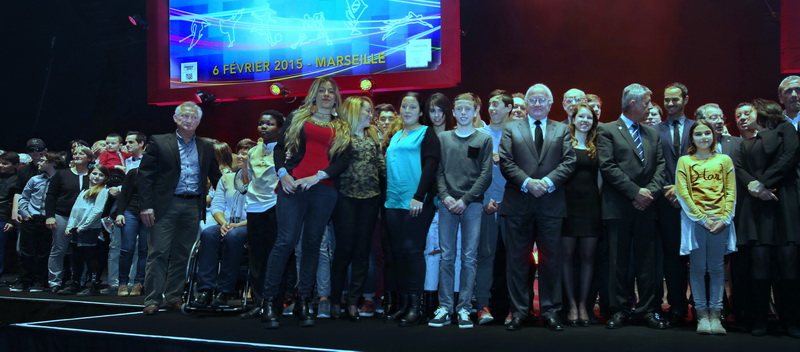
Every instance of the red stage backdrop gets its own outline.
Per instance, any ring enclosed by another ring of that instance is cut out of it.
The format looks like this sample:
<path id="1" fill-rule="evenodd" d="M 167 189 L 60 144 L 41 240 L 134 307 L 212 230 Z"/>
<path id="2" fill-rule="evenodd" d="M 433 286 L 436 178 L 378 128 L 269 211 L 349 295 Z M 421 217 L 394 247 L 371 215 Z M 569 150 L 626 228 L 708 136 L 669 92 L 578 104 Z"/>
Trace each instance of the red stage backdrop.
<path id="1" fill-rule="evenodd" d="M 781 5 L 780 21 L 781 25 L 780 47 L 781 69 L 781 73 L 800 73 L 800 0 L 782 0 Z"/>

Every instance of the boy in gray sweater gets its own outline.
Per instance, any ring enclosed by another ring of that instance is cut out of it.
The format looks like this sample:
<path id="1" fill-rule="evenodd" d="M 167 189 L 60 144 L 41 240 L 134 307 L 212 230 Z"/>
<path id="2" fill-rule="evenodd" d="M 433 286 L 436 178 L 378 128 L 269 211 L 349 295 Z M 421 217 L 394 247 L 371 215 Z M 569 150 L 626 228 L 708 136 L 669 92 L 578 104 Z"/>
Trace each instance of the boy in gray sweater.
<path id="1" fill-rule="evenodd" d="M 477 104 L 472 93 L 464 93 L 457 96 L 454 103 L 454 113 L 457 123 L 456 129 L 439 134 L 441 149 L 441 157 L 437 175 L 437 191 L 441 202 L 439 206 L 439 236 L 442 255 L 439 265 L 439 300 L 440 304 L 428 326 L 439 327 L 450 324 L 452 315 L 455 310 L 459 328 L 472 328 L 473 324 L 469 317 L 471 299 L 476 277 L 477 258 L 483 197 L 485 192 L 491 183 L 492 173 L 492 140 L 488 135 L 476 132 L 471 120 L 477 115 Z M 459 302 L 454 306 L 454 280 L 457 233 L 460 224 L 462 233 L 461 256 L 461 271 L 459 295 Z"/>

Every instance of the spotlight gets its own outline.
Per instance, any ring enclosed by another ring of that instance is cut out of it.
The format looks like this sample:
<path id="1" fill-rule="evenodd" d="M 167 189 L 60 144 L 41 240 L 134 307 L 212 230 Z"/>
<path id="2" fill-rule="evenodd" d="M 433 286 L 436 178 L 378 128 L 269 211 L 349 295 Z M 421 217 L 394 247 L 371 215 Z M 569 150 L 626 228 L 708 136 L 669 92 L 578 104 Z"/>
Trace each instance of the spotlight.
<path id="1" fill-rule="evenodd" d="M 285 98 L 287 95 L 291 94 L 291 91 L 282 84 L 280 83 L 274 83 L 269 87 L 271 94 L 276 95 L 281 95 Z"/>
<path id="2" fill-rule="evenodd" d="M 214 94 L 202 91 L 203 90 L 197 90 L 195 95 L 199 103 L 210 103 L 214 102 L 217 98 Z"/>
<path id="3" fill-rule="evenodd" d="M 360 84 L 360 88 L 362 91 L 372 93 L 375 87 L 375 80 L 370 77 L 365 78 L 361 79 Z"/>
<path id="4" fill-rule="evenodd" d="M 128 18 L 129 21 L 133 26 L 138 27 L 142 29 L 148 29 L 149 25 L 149 23 L 147 19 L 139 15 L 129 15 Z"/>

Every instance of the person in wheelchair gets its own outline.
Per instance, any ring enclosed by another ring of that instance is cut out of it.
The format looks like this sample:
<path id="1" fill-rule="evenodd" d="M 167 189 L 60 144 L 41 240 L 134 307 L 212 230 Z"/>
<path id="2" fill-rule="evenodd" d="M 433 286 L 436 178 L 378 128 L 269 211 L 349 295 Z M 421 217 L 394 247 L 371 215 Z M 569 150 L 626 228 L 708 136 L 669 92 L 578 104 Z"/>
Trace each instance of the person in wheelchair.
<path id="1" fill-rule="evenodd" d="M 201 306 L 226 306 L 234 291 L 242 258 L 247 240 L 247 220 L 244 212 L 245 200 L 244 195 L 247 191 L 249 180 L 242 166 L 246 165 L 248 152 L 256 143 L 249 139 L 243 139 L 237 144 L 236 167 L 237 171 L 223 175 L 218 184 L 211 205 L 211 210 L 213 217 L 217 224 L 210 226 L 203 230 L 200 236 L 200 248 L 198 253 L 197 276 L 197 295 L 195 299 L 195 304 Z"/>

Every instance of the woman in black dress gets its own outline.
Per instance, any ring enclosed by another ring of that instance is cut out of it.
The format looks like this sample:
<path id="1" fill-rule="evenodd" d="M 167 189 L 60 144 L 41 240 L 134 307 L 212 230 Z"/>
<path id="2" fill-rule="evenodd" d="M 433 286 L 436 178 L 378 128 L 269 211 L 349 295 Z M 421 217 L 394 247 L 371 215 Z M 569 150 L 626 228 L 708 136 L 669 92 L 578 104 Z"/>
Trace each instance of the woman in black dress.
<path id="1" fill-rule="evenodd" d="M 563 257 L 563 287 L 569 309 L 567 313 L 568 324 L 572 326 L 589 326 L 589 317 L 586 304 L 593 275 L 594 258 L 599 237 L 601 223 L 597 152 L 595 143 L 598 119 L 591 107 L 585 103 L 581 103 L 575 109 L 570 120 L 569 127 L 572 137 L 572 143 L 577 158 L 575 171 L 565 186 L 568 216 L 565 221 L 562 234 Z M 580 258 L 579 285 L 576 290 L 573 265 L 575 260 L 576 249 Z"/>
<path id="2" fill-rule="evenodd" d="M 800 226 L 797 187 L 798 135 L 791 123 L 787 121 L 780 106 L 772 101 L 756 99 L 753 104 L 757 111 L 758 135 L 742 142 L 740 154 L 735 166 L 737 180 L 742 187 L 747 189 L 749 194 L 743 195 L 737 234 L 737 245 L 749 245 L 751 257 L 751 284 L 756 313 L 751 333 L 755 336 L 764 336 L 767 332 L 767 315 L 770 297 L 771 257 L 777 255 L 780 281 L 775 293 L 780 296 L 780 317 L 791 337 L 800 338 L 797 292 L 800 288 L 798 284 L 798 248 L 797 243 L 800 239 Z"/>

